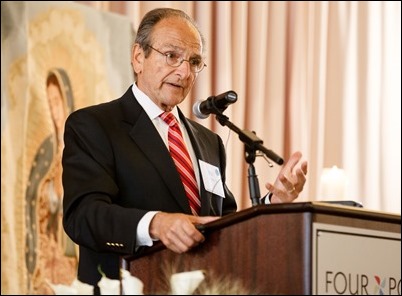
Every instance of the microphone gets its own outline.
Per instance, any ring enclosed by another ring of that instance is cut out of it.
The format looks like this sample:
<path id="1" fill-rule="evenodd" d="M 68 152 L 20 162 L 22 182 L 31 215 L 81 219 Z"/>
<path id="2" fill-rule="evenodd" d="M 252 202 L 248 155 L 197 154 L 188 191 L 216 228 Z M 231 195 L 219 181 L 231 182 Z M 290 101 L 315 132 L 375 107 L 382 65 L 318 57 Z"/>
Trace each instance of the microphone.
<path id="1" fill-rule="evenodd" d="M 231 90 L 216 96 L 211 96 L 206 99 L 208 100 L 200 101 L 196 102 L 193 106 L 193 112 L 197 118 L 201 119 L 205 119 L 211 114 L 220 114 L 231 104 L 235 103 L 237 100 L 237 93 Z"/>

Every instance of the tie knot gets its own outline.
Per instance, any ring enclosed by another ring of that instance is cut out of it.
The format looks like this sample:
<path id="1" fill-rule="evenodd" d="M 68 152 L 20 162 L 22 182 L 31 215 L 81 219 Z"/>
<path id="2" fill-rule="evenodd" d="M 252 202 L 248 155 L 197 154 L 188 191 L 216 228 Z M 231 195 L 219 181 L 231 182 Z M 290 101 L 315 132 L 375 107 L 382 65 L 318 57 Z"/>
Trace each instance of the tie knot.
<path id="1" fill-rule="evenodd" d="M 177 122 L 177 121 L 174 115 L 170 112 L 165 112 L 160 115 L 160 116 L 169 126 L 173 126 L 178 123 Z"/>

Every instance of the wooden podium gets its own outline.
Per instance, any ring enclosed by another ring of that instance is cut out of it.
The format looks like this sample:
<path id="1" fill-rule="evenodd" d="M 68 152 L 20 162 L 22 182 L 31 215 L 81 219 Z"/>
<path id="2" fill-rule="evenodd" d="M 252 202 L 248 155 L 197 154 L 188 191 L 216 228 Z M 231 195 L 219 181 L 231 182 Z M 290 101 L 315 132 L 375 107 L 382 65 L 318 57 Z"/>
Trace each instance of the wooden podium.
<path id="1" fill-rule="evenodd" d="M 320 233 L 328 233 L 332 234 L 337 232 L 330 229 L 319 232 L 316 225 L 341 228 L 340 234 L 344 234 L 346 229 L 356 230 L 360 239 L 362 230 L 383 234 L 390 234 L 392 243 L 399 244 L 398 254 L 400 259 L 400 245 L 401 219 L 400 215 L 369 211 L 361 208 L 320 202 L 302 202 L 298 203 L 263 205 L 259 205 L 229 215 L 203 226 L 202 230 L 206 236 L 205 242 L 187 253 L 177 254 L 167 249 L 160 243 L 153 246 L 134 256 L 122 258 L 122 267 L 129 270 L 132 275 L 137 277 L 144 282 L 144 294 L 157 294 L 160 288 L 161 280 L 166 276 L 163 272 L 164 265 L 173 265 L 177 268 L 176 272 L 188 271 L 200 269 L 213 272 L 213 274 L 239 280 L 247 290 L 260 294 L 310 295 L 318 293 L 317 274 L 317 255 L 318 245 L 316 237 Z M 400 282 L 400 260 L 398 260 L 396 268 L 399 272 Z M 371 280 L 371 275 L 367 275 L 367 280 Z M 372 238 L 372 233 L 366 236 Z M 336 261 L 342 258 L 332 258 Z M 335 289 L 339 290 L 340 283 Z"/>

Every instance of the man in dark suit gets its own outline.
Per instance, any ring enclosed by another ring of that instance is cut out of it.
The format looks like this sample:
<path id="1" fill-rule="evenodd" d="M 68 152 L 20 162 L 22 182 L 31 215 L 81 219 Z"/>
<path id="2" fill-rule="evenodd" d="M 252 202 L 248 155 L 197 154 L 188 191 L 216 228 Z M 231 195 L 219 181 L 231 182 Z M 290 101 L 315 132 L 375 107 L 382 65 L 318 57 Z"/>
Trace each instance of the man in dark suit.
<path id="1" fill-rule="evenodd" d="M 65 128 L 65 146 L 63 154 L 63 183 L 64 187 L 63 222 L 66 233 L 80 246 L 78 279 L 95 286 L 101 278 L 98 267 L 110 278 L 119 279 L 119 256 L 134 253 L 140 246 L 151 246 L 155 240 L 159 240 L 168 248 L 177 253 L 185 252 L 202 242 L 205 238 L 194 225 L 208 223 L 237 209 L 235 199 L 225 183 L 225 171 L 226 163 L 224 146 L 219 136 L 201 125 L 184 117 L 177 105 L 183 101 L 191 89 L 198 74 L 204 68 L 203 51 L 204 40 L 195 23 L 182 11 L 171 9 L 156 9 L 148 13 L 141 22 L 132 51 L 132 63 L 136 81 L 120 99 L 76 111 L 68 117 Z M 194 169 L 201 207 L 199 214 L 192 214 L 182 181 L 168 148 L 168 126 L 160 116 L 164 112 L 173 113 L 179 123 Z M 301 154 L 296 152 L 281 171 L 274 185 L 268 184 L 266 188 L 272 192 L 271 202 L 289 202 L 294 200 L 303 188 L 308 165 L 304 161 L 297 170 L 293 168 L 300 162 Z M 210 168 L 219 172 L 220 176 L 217 180 L 219 191 L 205 186 Z"/>

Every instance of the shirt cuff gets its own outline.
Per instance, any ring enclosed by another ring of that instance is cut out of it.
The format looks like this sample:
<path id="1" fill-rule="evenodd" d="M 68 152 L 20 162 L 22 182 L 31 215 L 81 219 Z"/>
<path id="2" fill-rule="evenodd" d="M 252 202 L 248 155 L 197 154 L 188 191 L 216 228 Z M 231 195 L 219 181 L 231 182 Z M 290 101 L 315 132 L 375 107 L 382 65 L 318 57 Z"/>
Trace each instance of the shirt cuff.
<path id="1" fill-rule="evenodd" d="M 153 241 L 157 241 L 156 240 L 152 239 L 149 233 L 149 228 L 151 221 L 153 218 L 158 212 L 159 211 L 150 211 L 145 214 L 140 221 L 137 227 L 136 245 L 136 249 L 137 248 L 141 246 L 151 246 L 153 245 Z"/>
<path id="2" fill-rule="evenodd" d="M 271 199 L 273 195 L 273 193 L 269 191 L 268 192 L 264 198 L 264 204 L 268 204 L 267 205 L 271 204 Z"/>

